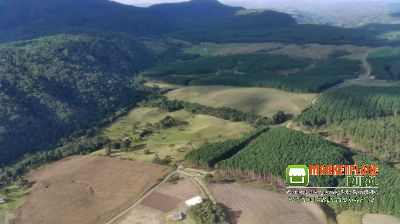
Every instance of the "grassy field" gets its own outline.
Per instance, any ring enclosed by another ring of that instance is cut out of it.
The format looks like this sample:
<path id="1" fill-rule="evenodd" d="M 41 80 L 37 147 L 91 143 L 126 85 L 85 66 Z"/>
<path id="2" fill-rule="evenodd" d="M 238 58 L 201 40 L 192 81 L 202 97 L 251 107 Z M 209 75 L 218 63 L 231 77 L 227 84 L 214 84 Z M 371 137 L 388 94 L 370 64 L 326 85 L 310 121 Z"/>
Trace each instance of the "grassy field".
<path id="1" fill-rule="evenodd" d="M 240 54 L 262 52 L 266 52 L 272 54 L 281 54 L 296 57 L 300 57 L 314 59 L 322 59 L 326 58 L 330 56 L 336 51 L 346 51 L 353 55 L 363 55 L 370 48 L 350 45 L 330 45 L 310 44 L 300 45 L 292 44 L 270 43 L 244 43 L 222 44 L 207 43 L 205 44 L 195 45 L 185 50 L 188 53 L 199 54 L 203 56 L 231 55 L 236 54 Z"/>
<path id="2" fill-rule="evenodd" d="M 134 150 L 129 152 L 115 151 L 112 156 L 127 159 L 131 159 L 137 161 L 148 162 L 152 161 L 156 152 L 162 158 L 168 155 L 171 156 L 173 161 L 180 161 L 188 151 L 199 146 L 205 142 L 213 142 L 222 139 L 231 139 L 239 137 L 254 129 L 245 123 L 236 123 L 205 115 L 193 115 L 185 111 L 180 111 L 169 113 L 156 108 L 137 108 L 132 111 L 126 116 L 120 119 L 110 126 L 104 129 L 101 134 L 115 140 L 127 137 L 131 137 L 135 138 L 132 128 L 134 124 L 138 128 L 146 126 L 146 123 L 155 124 L 165 117 L 170 116 L 188 122 L 187 125 L 166 129 L 162 129 L 141 141 L 135 143 Z M 104 154 L 105 150 L 101 150 L 93 154 Z M 149 152 L 145 153 L 146 148 Z"/>
<path id="3" fill-rule="evenodd" d="M 361 212 L 353 211 L 346 211 L 337 215 L 337 218 L 338 224 L 361 224 L 362 222 L 362 218 L 363 214 Z"/>
<path id="4" fill-rule="evenodd" d="M 3 211 L 9 211 L 13 210 L 18 206 L 20 205 L 22 197 L 26 192 L 26 188 L 15 184 L 12 185 L 8 186 L 7 186 L 0 188 L 0 189 L 2 193 L 0 193 L 0 198 L 4 198 L 5 199 L 7 203 L 0 205 L 0 212 Z M 6 192 L 7 192 L 7 194 L 3 194 Z"/>
<path id="5" fill-rule="evenodd" d="M 310 104 L 316 95 L 314 94 L 308 94 L 292 93 L 270 88 L 249 88 L 220 86 L 194 86 L 192 87 L 184 87 L 170 92 L 166 95 L 170 99 L 177 99 L 201 104 L 214 107 L 218 107 L 225 106 L 237 109 L 246 112 L 250 112 L 270 117 L 279 110 L 281 110 L 288 114 L 292 114 L 297 115 Z"/>

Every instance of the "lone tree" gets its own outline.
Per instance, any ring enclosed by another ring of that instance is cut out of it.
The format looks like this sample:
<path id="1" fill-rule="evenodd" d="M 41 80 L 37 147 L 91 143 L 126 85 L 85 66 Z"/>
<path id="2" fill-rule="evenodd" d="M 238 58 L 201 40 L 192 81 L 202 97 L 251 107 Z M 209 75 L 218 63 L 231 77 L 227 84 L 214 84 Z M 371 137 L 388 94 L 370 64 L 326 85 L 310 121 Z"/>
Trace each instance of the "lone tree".
<path id="1" fill-rule="evenodd" d="M 283 111 L 278 111 L 278 112 L 274 114 L 272 118 L 273 118 L 274 124 L 280 124 L 286 121 L 287 118 Z"/>

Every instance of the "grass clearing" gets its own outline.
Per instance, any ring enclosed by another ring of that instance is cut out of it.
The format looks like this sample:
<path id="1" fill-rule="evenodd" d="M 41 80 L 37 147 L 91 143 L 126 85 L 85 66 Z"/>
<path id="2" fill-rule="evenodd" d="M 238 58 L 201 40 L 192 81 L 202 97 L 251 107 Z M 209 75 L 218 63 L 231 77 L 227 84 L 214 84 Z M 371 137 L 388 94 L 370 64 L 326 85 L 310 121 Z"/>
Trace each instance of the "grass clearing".
<path id="1" fill-rule="evenodd" d="M 224 106 L 237 109 L 245 112 L 249 112 L 270 117 L 278 111 L 281 110 L 288 114 L 297 115 L 310 104 L 317 94 L 308 94 L 292 93 L 275 89 L 267 88 L 250 88 L 240 87 L 218 86 L 193 86 L 191 87 L 183 87 L 168 93 L 167 96 L 170 99 L 174 99 L 192 102 L 214 107 L 220 107 Z"/>
<path id="2" fill-rule="evenodd" d="M 352 211 L 346 211 L 337 215 L 337 220 L 338 224 L 361 224 L 362 222 L 363 213 L 362 212 Z"/>
<path id="3" fill-rule="evenodd" d="M 28 190 L 24 187 L 19 186 L 19 185 L 14 184 L 12 185 L 6 186 L 1 188 L 0 198 L 4 198 L 6 202 L 5 204 L 0 205 L 0 212 L 3 211 L 11 211 L 13 210 L 21 204 L 22 200 L 22 198 L 27 191 Z M 7 192 L 6 194 L 4 193 Z"/>
<path id="4" fill-rule="evenodd" d="M 165 129 L 161 129 L 139 142 L 136 142 L 134 147 L 139 146 L 136 150 L 132 150 L 128 152 L 116 151 L 111 156 L 143 162 L 151 162 L 156 154 L 163 158 L 168 155 L 171 156 L 173 161 L 177 161 L 182 160 L 185 154 L 190 150 L 201 145 L 205 142 L 214 142 L 223 139 L 233 139 L 238 138 L 254 129 L 245 123 L 237 122 L 232 122 L 205 115 L 194 115 L 183 110 L 174 112 L 166 112 L 156 108 L 138 108 L 133 110 L 126 116 L 118 120 L 113 124 L 106 128 L 100 133 L 111 139 L 117 140 L 126 137 L 136 138 L 133 132 L 133 125 L 139 128 L 146 126 L 146 123 L 155 124 L 165 117 L 170 116 L 189 123 L 186 125 Z M 93 154 L 104 154 L 105 150 L 101 150 Z M 146 149 L 150 150 L 146 153 Z"/>

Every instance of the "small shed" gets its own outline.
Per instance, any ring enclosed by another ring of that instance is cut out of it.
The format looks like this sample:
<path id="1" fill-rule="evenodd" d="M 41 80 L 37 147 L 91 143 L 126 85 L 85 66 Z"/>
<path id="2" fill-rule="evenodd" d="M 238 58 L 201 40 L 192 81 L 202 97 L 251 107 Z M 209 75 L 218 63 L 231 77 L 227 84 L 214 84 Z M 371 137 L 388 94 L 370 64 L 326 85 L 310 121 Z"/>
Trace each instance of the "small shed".
<path id="1" fill-rule="evenodd" d="M 7 203 L 6 202 L 4 198 L 0 198 L 0 205 L 3 204 Z"/>
<path id="2" fill-rule="evenodd" d="M 188 200 L 185 202 L 187 206 L 193 206 L 203 202 L 203 199 L 199 196 L 197 196 L 193 198 Z"/>

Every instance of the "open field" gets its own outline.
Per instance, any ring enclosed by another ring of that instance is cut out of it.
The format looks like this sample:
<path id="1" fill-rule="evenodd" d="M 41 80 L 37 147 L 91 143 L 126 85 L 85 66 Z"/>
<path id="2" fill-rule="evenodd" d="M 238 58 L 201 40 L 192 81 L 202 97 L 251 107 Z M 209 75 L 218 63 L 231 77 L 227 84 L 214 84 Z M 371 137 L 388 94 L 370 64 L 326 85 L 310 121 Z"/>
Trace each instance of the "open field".
<path id="1" fill-rule="evenodd" d="M 391 224 L 400 224 L 400 218 L 394 216 L 382 214 L 364 214 L 362 220 L 362 224 L 374 224 L 378 223 Z"/>
<path id="2" fill-rule="evenodd" d="M 113 124 L 102 131 L 102 134 L 112 139 L 119 139 L 125 137 L 135 137 L 132 128 L 134 124 L 139 128 L 146 126 L 146 122 L 153 124 L 163 119 L 164 117 L 169 116 L 188 122 L 187 125 L 180 126 L 167 129 L 160 129 L 136 144 L 136 149 L 129 152 L 117 152 L 113 153 L 113 157 L 119 157 L 139 161 L 148 162 L 152 161 L 156 152 L 162 158 L 170 154 L 173 161 L 182 160 L 185 154 L 190 150 L 201 145 L 206 141 L 213 142 L 223 139 L 233 139 L 239 137 L 254 129 L 247 124 L 239 122 L 232 122 L 206 115 L 194 115 L 182 110 L 169 113 L 156 108 L 136 108 L 126 116 L 118 120 Z M 103 154 L 104 150 L 94 153 L 97 154 Z M 149 153 L 145 154 L 145 149 L 149 149 Z"/>
<path id="3" fill-rule="evenodd" d="M 155 165 L 150 165 L 140 164 L 129 161 L 123 161 L 106 157 L 86 156 L 73 156 L 62 160 L 41 169 L 28 176 L 28 180 L 34 183 L 34 184 L 29 194 L 25 196 L 22 204 L 16 211 L 17 223 L 69 223 L 73 224 L 78 223 L 101 223 L 107 220 L 139 198 L 146 190 L 152 186 L 169 171 L 169 168 Z"/>
<path id="4" fill-rule="evenodd" d="M 362 212 L 352 211 L 345 211 L 337 215 L 337 220 L 338 224 L 361 224 L 362 220 L 362 216 L 363 216 Z"/>
<path id="5" fill-rule="evenodd" d="M 132 210 L 124 217 L 116 223 L 120 224 L 143 223 L 163 223 L 164 214 L 183 206 L 185 201 L 194 197 L 201 195 L 200 191 L 201 192 L 195 184 L 193 184 L 191 180 L 184 178 L 186 179 L 181 180 L 176 183 L 164 183 L 156 188 L 156 189 L 148 198 L 144 199 L 142 203 L 137 206 Z"/>
<path id="6" fill-rule="evenodd" d="M 333 54 L 338 51 L 346 51 L 354 55 L 362 55 L 370 48 L 350 45 L 331 45 L 309 44 L 299 45 L 293 44 L 271 43 L 245 43 L 223 44 L 206 43 L 206 44 L 195 45 L 191 47 L 186 49 L 186 52 L 189 53 L 199 54 L 203 56 L 216 56 L 225 55 L 242 54 L 249 53 L 266 52 L 272 54 L 281 54 L 296 57 L 301 57 L 315 59 L 322 59 L 327 58 Z"/>
<path id="7" fill-rule="evenodd" d="M 157 87 L 161 89 L 172 89 L 179 88 L 182 86 L 176 85 L 175 85 L 163 82 L 157 81 L 149 81 L 145 83 L 146 86 L 153 87 Z"/>
<path id="8" fill-rule="evenodd" d="M 275 89 L 267 88 L 252 88 L 240 87 L 218 86 L 194 86 L 192 87 L 184 87 L 170 92 L 166 95 L 170 99 L 177 99 L 214 107 L 218 107 L 225 106 L 237 109 L 245 112 L 249 112 L 270 117 L 279 110 L 281 110 L 288 114 L 297 115 L 310 104 L 317 94 L 310 94 L 292 93 Z"/>
<path id="9" fill-rule="evenodd" d="M 209 187 L 217 201 L 222 204 L 222 205 L 228 213 L 228 218 L 231 223 L 246 223 L 259 224 L 268 223 L 272 224 L 277 223 L 297 223 L 302 224 L 325 223 L 326 219 L 324 214 L 317 204 L 310 204 L 302 202 L 289 202 L 286 195 L 274 192 L 264 190 L 248 186 L 236 184 L 213 184 Z"/>

